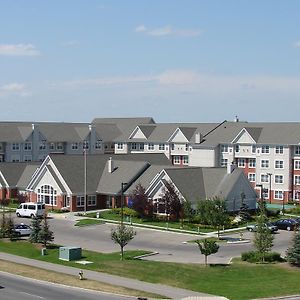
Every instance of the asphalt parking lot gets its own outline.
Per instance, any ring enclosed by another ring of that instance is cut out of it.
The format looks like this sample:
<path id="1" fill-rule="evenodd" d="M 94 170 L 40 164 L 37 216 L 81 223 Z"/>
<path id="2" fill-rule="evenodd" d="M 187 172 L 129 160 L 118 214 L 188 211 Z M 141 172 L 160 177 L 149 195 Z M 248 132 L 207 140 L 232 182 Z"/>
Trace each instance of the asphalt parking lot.
<path id="1" fill-rule="evenodd" d="M 137 234 L 133 240 L 124 248 L 129 250 L 141 249 L 158 253 L 144 259 L 172 262 L 193 263 L 204 263 L 204 256 L 200 253 L 197 244 L 188 242 L 197 239 L 205 237 L 203 236 L 177 233 L 140 228 L 135 228 Z M 66 246 L 77 246 L 85 249 L 109 253 L 107 252 L 119 251 L 119 246 L 113 243 L 110 237 L 111 229 L 115 226 L 111 224 L 104 224 L 81 227 L 74 227 L 75 221 L 61 218 L 49 218 L 50 227 L 54 234 L 55 238 L 54 242 Z M 232 257 L 236 257 L 240 256 L 242 252 L 252 250 L 253 246 L 252 242 L 254 234 L 245 230 L 242 238 L 249 242 L 237 243 L 229 243 L 223 242 L 219 243 L 220 247 L 218 253 L 214 254 L 209 257 L 209 262 L 222 264 L 229 263 Z M 274 246 L 272 250 L 280 253 L 284 256 L 287 249 L 289 247 L 294 233 L 280 230 L 275 235 Z M 241 235 L 237 234 L 229 234 L 225 233 L 222 237 L 237 241 Z M 21 218 L 15 220 L 15 223 L 23 222 L 27 224 L 31 223 L 31 219 Z"/>

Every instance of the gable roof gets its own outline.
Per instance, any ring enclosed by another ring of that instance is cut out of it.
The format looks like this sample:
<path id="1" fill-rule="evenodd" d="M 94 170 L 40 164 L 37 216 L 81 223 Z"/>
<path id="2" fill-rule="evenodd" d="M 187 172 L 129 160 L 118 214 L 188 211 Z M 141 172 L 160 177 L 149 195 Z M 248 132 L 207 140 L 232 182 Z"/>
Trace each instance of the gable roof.
<path id="1" fill-rule="evenodd" d="M 0 142 L 23 142 L 25 141 L 29 138 L 33 131 L 32 126 L 32 124 L 27 122 L 0 122 Z"/>

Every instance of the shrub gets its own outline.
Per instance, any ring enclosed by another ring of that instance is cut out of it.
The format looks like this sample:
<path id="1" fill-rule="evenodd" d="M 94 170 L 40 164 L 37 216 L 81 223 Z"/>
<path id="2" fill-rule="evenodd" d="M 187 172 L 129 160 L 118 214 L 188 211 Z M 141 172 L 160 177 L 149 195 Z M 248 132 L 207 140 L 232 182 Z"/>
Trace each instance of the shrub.
<path id="1" fill-rule="evenodd" d="M 126 207 L 124 207 L 123 210 L 123 215 L 125 216 L 138 217 L 139 215 L 136 211 L 130 208 Z M 113 213 L 121 215 L 121 208 L 113 208 L 112 211 Z"/>
<path id="2" fill-rule="evenodd" d="M 280 210 L 275 210 L 267 209 L 266 211 L 267 217 L 275 217 L 279 216 L 280 212 Z"/>
<path id="3" fill-rule="evenodd" d="M 250 263 L 257 263 L 261 261 L 261 257 L 259 252 L 255 251 L 250 251 L 246 252 L 241 253 L 241 257 L 242 261 L 246 261 Z M 284 261 L 282 257 L 281 258 L 280 253 L 274 252 L 269 252 L 265 254 L 265 262 L 271 263 L 276 262 L 280 262 Z"/>

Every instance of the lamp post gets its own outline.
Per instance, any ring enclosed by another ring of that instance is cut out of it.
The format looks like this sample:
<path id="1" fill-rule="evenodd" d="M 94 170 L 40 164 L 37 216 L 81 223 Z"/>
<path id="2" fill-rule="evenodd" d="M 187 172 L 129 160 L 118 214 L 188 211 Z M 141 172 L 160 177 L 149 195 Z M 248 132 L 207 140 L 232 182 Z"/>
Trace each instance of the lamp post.
<path id="1" fill-rule="evenodd" d="M 269 202 L 271 205 L 271 185 L 272 173 L 267 173 L 267 174 L 269 177 L 269 194 L 268 192 L 269 196 Z"/>
<path id="2" fill-rule="evenodd" d="M 256 187 L 260 188 L 260 210 L 262 210 L 264 201 L 263 189 L 263 185 L 261 184 L 256 184 Z"/>
<path id="3" fill-rule="evenodd" d="M 121 226 L 123 226 L 124 216 L 123 208 L 124 206 L 124 192 L 127 185 L 127 183 L 122 182 L 121 185 Z"/>

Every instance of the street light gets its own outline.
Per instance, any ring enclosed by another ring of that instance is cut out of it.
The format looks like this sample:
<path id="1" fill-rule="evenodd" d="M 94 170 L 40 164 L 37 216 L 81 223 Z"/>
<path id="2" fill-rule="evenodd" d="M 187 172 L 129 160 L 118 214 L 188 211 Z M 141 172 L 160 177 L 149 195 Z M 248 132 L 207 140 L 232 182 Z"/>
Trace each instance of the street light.
<path id="1" fill-rule="evenodd" d="M 124 192 L 127 185 L 127 183 L 122 182 L 121 185 L 121 226 L 123 226 L 124 216 L 123 210 L 124 204 Z"/>
<path id="2" fill-rule="evenodd" d="M 271 183 L 272 173 L 267 173 L 267 174 L 269 177 L 269 202 L 271 205 Z"/>

